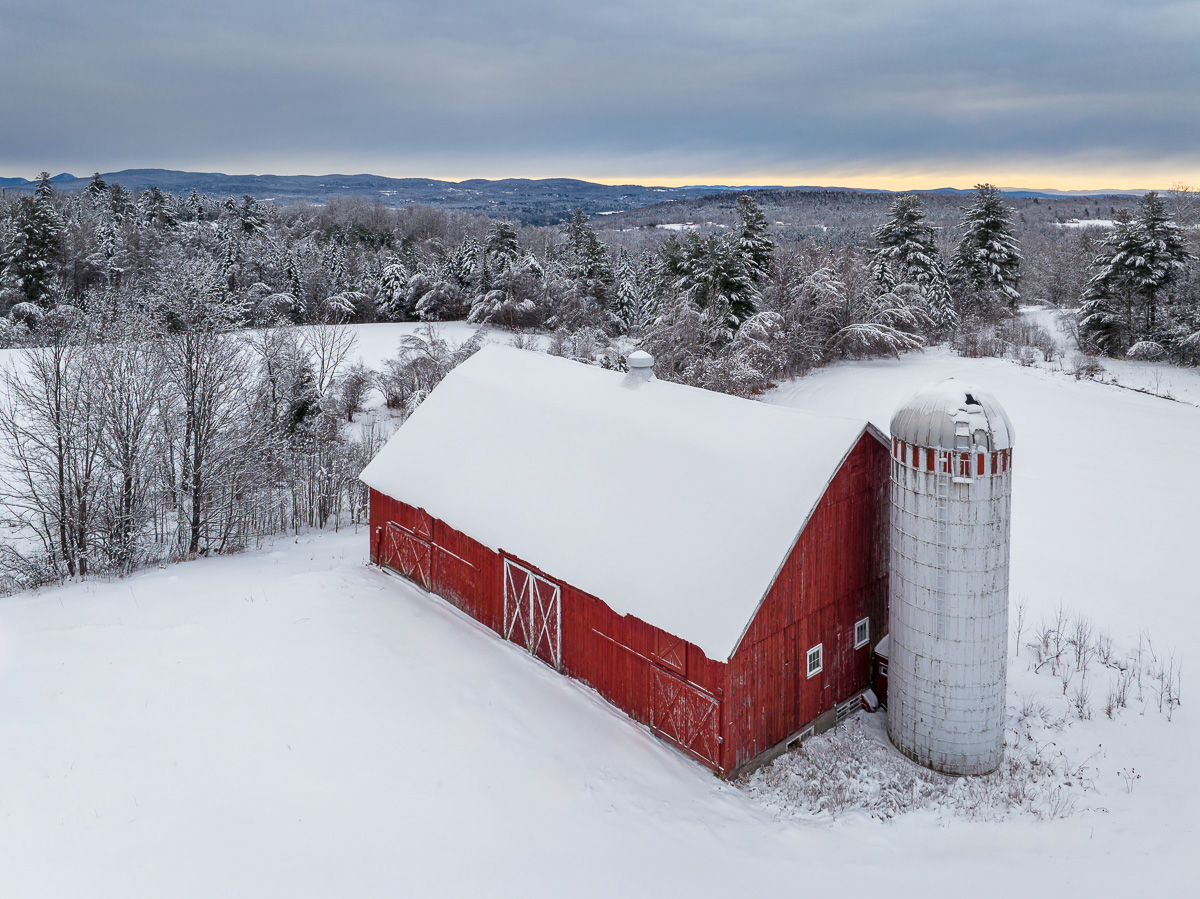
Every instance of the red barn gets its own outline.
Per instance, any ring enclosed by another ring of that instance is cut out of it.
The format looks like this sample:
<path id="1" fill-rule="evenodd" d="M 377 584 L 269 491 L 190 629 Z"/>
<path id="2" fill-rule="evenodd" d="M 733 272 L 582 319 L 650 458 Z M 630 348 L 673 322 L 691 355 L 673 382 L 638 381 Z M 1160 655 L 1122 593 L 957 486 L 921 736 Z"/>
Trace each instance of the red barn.
<path id="1" fill-rule="evenodd" d="M 655 380 L 642 353 L 626 374 L 508 347 L 489 346 L 455 369 L 404 424 L 361 475 L 371 489 L 371 558 L 439 595 L 558 670 L 593 687 L 610 702 L 716 771 L 730 774 L 840 717 L 872 680 L 872 649 L 886 628 L 889 447 L 880 433 L 864 421 L 810 414 Z"/>

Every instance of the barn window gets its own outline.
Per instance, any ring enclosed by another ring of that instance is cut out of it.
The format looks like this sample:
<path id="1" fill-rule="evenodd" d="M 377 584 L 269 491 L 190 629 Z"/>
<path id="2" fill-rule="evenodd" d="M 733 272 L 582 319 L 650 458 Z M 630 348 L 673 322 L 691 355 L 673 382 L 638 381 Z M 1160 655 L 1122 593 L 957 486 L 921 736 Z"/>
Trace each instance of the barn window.
<path id="1" fill-rule="evenodd" d="M 818 644 L 807 652 L 807 676 L 810 678 L 821 671 L 823 668 L 823 644 Z"/>
<path id="2" fill-rule="evenodd" d="M 966 453 L 960 454 L 958 469 L 958 479 L 970 480 L 971 476 L 970 455 Z"/>
<path id="3" fill-rule="evenodd" d="M 866 645 L 869 641 L 869 618 L 864 618 L 855 623 L 855 631 L 854 648 L 857 649 Z"/>

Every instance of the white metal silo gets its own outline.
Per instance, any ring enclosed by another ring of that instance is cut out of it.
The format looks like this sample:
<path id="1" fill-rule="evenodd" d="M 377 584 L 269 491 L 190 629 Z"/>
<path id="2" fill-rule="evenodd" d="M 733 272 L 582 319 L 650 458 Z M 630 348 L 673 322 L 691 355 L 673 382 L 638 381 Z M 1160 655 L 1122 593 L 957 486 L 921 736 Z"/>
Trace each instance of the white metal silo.
<path id="1" fill-rule="evenodd" d="M 892 497 L 889 563 L 889 625 L 888 734 L 895 747 L 918 763 L 951 774 L 982 774 L 994 770 L 1003 759 L 1008 631 L 1009 550 L 1013 428 L 1004 410 L 991 395 L 952 377 L 922 389 L 901 405 L 892 418 Z"/>

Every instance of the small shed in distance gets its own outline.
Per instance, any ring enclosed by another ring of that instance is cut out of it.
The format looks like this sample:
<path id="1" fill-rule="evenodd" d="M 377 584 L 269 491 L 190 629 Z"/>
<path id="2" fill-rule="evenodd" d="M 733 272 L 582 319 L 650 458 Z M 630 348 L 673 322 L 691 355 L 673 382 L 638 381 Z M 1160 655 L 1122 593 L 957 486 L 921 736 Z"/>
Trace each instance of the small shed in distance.
<path id="1" fill-rule="evenodd" d="M 454 370 L 405 423 L 361 475 L 371 489 L 371 558 L 442 597 L 558 670 L 593 687 L 609 701 L 715 771 L 729 774 L 840 716 L 872 680 L 872 648 L 886 629 L 889 447 L 882 435 L 865 421 L 803 413 L 657 380 L 639 357 L 627 374 L 507 347 L 489 346 Z"/>

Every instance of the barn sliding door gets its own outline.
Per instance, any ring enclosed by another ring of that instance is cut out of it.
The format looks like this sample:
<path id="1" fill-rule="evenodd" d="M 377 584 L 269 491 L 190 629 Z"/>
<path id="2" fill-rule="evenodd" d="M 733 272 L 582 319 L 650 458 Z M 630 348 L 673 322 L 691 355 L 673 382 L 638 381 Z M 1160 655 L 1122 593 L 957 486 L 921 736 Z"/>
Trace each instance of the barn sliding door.
<path id="1" fill-rule="evenodd" d="M 678 677 L 656 667 L 652 669 L 651 728 L 717 768 L 720 764 L 720 704 L 716 698 Z"/>
<path id="2" fill-rule="evenodd" d="M 386 527 L 386 538 L 384 562 L 428 591 L 431 584 L 431 575 L 432 547 L 429 541 L 394 522 L 389 522 Z"/>
<path id="3" fill-rule="evenodd" d="M 556 584 L 537 575 L 509 559 L 504 560 L 504 637 L 526 647 L 531 653 L 557 669 L 561 669 L 561 588 Z"/>

